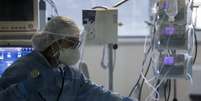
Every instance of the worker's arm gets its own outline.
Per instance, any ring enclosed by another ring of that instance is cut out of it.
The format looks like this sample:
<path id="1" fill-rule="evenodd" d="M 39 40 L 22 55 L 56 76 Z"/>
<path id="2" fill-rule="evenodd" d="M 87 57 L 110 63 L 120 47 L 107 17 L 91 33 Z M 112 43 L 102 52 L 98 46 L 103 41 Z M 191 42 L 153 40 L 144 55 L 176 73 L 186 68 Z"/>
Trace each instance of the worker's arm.
<path id="1" fill-rule="evenodd" d="M 19 88 L 19 84 L 15 83 L 17 84 L 13 84 L 11 83 L 15 81 L 15 80 L 3 77 L 1 78 L 0 79 L 0 101 L 25 101 L 25 96 L 24 98 L 23 92 L 22 94 Z"/>
<path id="2" fill-rule="evenodd" d="M 0 101 L 25 101 L 25 91 L 23 87 L 22 85 L 21 87 L 21 83 L 26 79 L 26 74 L 27 70 L 22 67 L 25 67 L 24 63 L 19 63 L 17 64 L 11 65 L 3 74 L 1 78 L 0 79 Z"/>
<path id="3" fill-rule="evenodd" d="M 90 80 L 86 80 L 82 74 L 80 76 L 80 88 L 78 92 L 78 96 L 76 101 L 133 101 L 130 99 L 125 97 L 121 97 L 120 95 L 112 93 L 111 91 L 107 90 L 102 87 L 96 85 L 90 82 Z"/>

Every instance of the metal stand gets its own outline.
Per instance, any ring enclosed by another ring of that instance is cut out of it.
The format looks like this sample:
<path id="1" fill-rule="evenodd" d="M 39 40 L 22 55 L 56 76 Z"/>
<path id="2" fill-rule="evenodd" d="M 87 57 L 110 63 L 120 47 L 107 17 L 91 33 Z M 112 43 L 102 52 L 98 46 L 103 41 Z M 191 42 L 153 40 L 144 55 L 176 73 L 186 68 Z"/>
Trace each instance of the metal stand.
<path id="1" fill-rule="evenodd" d="M 109 73 L 108 71 L 109 75 L 109 90 L 113 91 L 113 77 L 114 67 L 113 63 L 114 65 L 113 60 L 113 44 L 108 44 L 108 51 L 109 65 L 108 63 L 109 69 Z"/>
<path id="2" fill-rule="evenodd" d="M 109 62 L 108 60 L 109 64 L 108 62 L 109 73 L 108 71 L 109 75 L 109 80 L 108 78 L 109 82 L 109 90 L 113 91 L 113 75 L 114 69 L 115 61 L 113 57 L 114 57 L 114 53 L 115 55 L 117 54 L 113 52 L 115 51 L 112 51 L 118 49 L 118 44 L 108 44 L 108 58 Z"/>

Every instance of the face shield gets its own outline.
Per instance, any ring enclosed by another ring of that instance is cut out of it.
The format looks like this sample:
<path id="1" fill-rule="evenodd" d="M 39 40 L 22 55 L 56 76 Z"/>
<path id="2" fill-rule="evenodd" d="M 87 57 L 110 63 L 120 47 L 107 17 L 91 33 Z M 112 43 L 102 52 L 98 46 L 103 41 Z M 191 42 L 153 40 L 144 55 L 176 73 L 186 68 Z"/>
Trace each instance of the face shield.
<path id="1" fill-rule="evenodd" d="M 54 53 L 58 55 L 58 60 L 62 63 L 68 65 L 72 65 L 78 62 L 80 57 L 79 46 L 80 46 L 80 42 L 79 37 L 80 31 L 76 24 L 75 24 L 73 20 L 67 17 L 62 17 L 58 16 L 49 21 L 43 31 L 39 34 L 34 35 L 32 38 L 32 45 L 34 49 L 34 50 L 42 52 L 52 45 L 57 45 L 55 46 L 60 48 Z"/>
<path id="2" fill-rule="evenodd" d="M 34 49 L 34 50 L 39 51 L 43 51 L 49 47 L 51 45 L 56 42 L 60 40 L 67 40 L 68 42 L 71 41 L 70 43 L 74 44 L 75 42 L 75 47 L 79 42 L 73 39 L 79 39 L 79 37 L 80 31 L 78 27 L 73 20 L 67 17 L 58 16 L 49 21 L 46 25 L 43 31 L 39 34 L 35 34 L 32 38 L 32 45 Z"/>

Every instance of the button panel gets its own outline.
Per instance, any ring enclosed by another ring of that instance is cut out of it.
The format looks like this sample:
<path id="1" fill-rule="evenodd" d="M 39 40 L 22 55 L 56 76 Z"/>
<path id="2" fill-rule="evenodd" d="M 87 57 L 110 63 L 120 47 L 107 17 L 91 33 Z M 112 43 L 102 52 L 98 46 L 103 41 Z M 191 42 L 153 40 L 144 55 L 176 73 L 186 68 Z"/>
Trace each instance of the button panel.
<path id="1" fill-rule="evenodd" d="M 18 31 L 23 30 L 21 31 L 28 30 L 33 30 L 34 29 L 34 25 L 32 24 L 26 24 L 28 25 L 18 26 L 0 26 L 0 31 L 16 31 L 17 30 Z"/>

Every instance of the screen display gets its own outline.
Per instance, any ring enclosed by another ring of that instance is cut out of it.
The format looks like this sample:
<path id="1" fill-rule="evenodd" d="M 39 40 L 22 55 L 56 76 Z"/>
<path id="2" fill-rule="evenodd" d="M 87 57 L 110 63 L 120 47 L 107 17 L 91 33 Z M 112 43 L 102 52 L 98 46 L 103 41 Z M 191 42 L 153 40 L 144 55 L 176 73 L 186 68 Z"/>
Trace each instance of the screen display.
<path id="1" fill-rule="evenodd" d="M 8 48 L 7 47 L 5 48 L 0 48 L 0 77 L 2 74 L 7 68 L 9 66 L 15 61 L 19 58 L 26 55 L 32 51 L 32 48 L 26 47 L 27 48 L 14 47 L 10 48 L 12 47 Z"/>
<path id="2" fill-rule="evenodd" d="M 34 5 L 33 7 L 34 0 L 0 0 L 0 21 L 30 21 L 34 20 Z"/>

